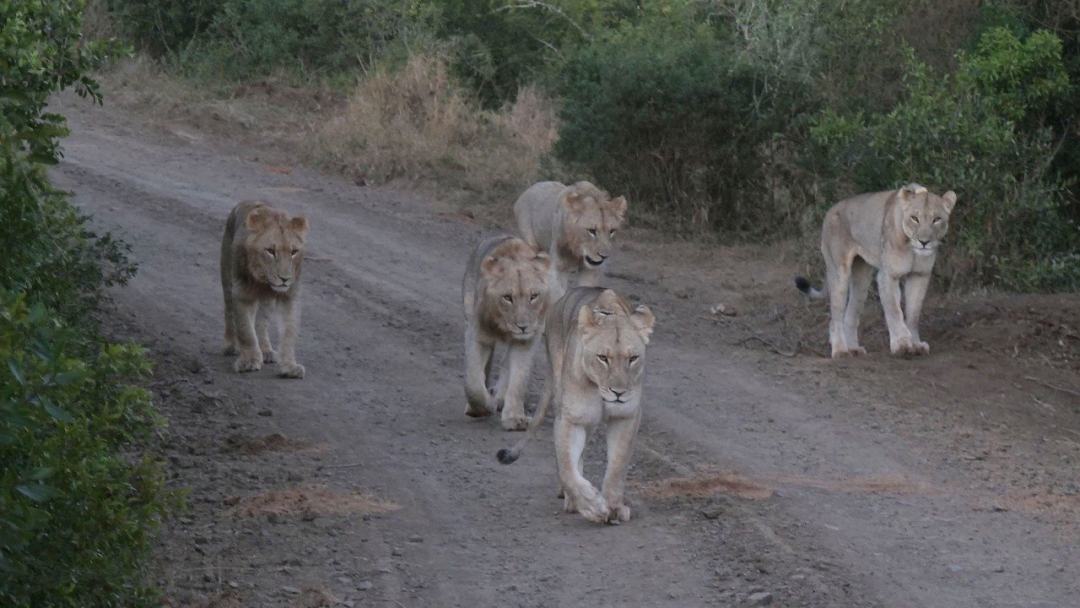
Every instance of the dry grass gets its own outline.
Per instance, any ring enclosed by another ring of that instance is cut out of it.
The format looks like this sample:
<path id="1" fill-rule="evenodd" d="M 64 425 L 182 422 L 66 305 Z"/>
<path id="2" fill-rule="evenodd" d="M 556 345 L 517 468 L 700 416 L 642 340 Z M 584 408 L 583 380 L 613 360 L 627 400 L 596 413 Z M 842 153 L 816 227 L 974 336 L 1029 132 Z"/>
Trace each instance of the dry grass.
<path id="1" fill-rule="evenodd" d="M 554 105 L 534 87 L 522 88 L 514 103 L 494 112 L 481 109 L 476 100 L 451 80 L 445 61 L 417 54 L 398 70 L 379 70 L 360 82 L 349 98 L 342 113 L 331 118 L 316 135 L 317 150 L 324 155 L 323 161 L 361 180 L 383 182 L 402 178 L 415 182 L 434 182 L 488 200 L 514 195 L 539 178 L 541 162 L 554 143 L 557 132 Z"/>

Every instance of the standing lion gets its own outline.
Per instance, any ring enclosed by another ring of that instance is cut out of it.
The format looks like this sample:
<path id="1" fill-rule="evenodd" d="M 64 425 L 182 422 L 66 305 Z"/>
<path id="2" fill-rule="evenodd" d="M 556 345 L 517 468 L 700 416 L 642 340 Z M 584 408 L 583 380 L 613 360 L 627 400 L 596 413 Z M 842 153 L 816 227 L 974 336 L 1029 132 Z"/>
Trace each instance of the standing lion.
<path id="1" fill-rule="evenodd" d="M 284 319 L 279 368 L 279 376 L 291 378 L 304 378 L 305 368 L 296 361 L 295 350 L 300 318 L 300 277 L 305 239 L 308 232 L 308 221 L 302 216 L 293 217 L 262 202 L 248 201 L 237 204 L 229 215 L 222 241 L 220 266 L 225 312 L 225 355 L 239 355 L 234 364 L 235 372 L 259 371 L 263 363 L 279 362 L 279 353 L 273 349 L 269 335 L 269 315 L 279 310 Z"/>
<path id="2" fill-rule="evenodd" d="M 859 344 L 858 333 L 859 318 L 876 268 L 878 289 L 890 338 L 890 349 L 893 355 L 923 355 L 929 353 L 929 345 L 920 339 L 919 319 L 939 246 L 948 231 L 949 218 L 957 200 L 956 193 L 949 191 L 939 197 L 914 182 L 898 190 L 859 195 L 839 202 L 827 212 L 822 228 L 821 247 L 826 269 L 826 293 L 813 289 L 805 278 L 796 277 L 796 286 L 812 298 L 828 297 L 830 302 L 830 340 L 832 357 L 866 354 Z"/>
<path id="3" fill-rule="evenodd" d="M 646 348 L 655 325 L 655 317 L 646 305 L 633 306 L 613 290 L 594 287 L 579 287 L 570 290 L 553 307 L 548 316 L 545 338 L 549 373 L 542 400 L 528 434 L 511 449 L 500 449 L 496 458 L 505 465 L 515 462 L 542 422 L 549 403 L 555 403 L 555 444 L 558 472 L 566 513 L 578 512 L 588 520 L 599 523 L 629 521 L 631 512 L 624 498 L 625 478 L 642 415 L 643 382 L 646 369 Z M 589 432 L 602 422 L 606 424 L 607 464 L 601 488 L 597 489 L 583 475 L 583 453 Z"/>
<path id="4" fill-rule="evenodd" d="M 569 286 L 569 275 L 577 272 L 579 286 L 599 286 L 604 266 L 613 249 L 613 239 L 625 220 L 627 201 L 623 196 L 612 199 L 608 194 L 587 181 L 581 181 L 569 186 L 553 181 L 536 183 L 521 194 L 514 205 L 515 217 L 522 237 L 531 245 L 549 254 L 554 262 L 558 284 L 551 300 L 556 301 Z"/>
<path id="5" fill-rule="evenodd" d="M 472 417 L 485 417 L 501 407 L 501 425 L 508 431 L 525 430 L 528 423 L 524 402 L 535 343 L 544 330 L 544 322 L 549 303 L 551 264 L 548 255 L 535 249 L 520 238 L 508 236 L 497 236 L 485 240 L 478 244 L 467 264 L 463 282 L 463 302 L 466 321 L 466 363 L 465 386 L 468 405 L 465 414 Z M 502 344 L 508 346 L 507 369 L 500 374 L 493 405 L 488 389 L 495 346 Z"/>

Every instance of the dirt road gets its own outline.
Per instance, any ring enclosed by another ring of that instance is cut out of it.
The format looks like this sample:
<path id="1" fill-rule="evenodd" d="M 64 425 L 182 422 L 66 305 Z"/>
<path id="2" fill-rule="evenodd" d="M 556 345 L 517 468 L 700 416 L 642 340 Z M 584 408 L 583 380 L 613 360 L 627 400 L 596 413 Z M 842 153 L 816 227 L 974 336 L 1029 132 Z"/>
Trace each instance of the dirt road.
<path id="1" fill-rule="evenodd" d="M 55 178 L 98 223 L 131 242 L 140 273 L 128 287 L 115 291 L 114 333 L 146 343 L 159 365 L 153 388 L 169 424 L 164 441 L 171 486 L 189 488 L 189 510 L 167 523 L 160 552 L 159 578 L 173 606 L 709 606 L 1068 607 L 1080 603 L 1080 544 L 1076 526 L 1080 403 L 1066 393 L 1036 394 L 1053 412 L 1029 418 L 930 387 L 950 384 L 948 348 L 937 360 L 893 361 L 883 356 L 838 365 L 807 354 L 791 359 L 731 345 L 732 326 L 709 319 L 704 309 L 733 286 L 701 282 L 676 247 L 651 256 L 641 245 L 623 247 L 611 285 L 652 306 L 658 318 L 650 359 L 642 434 L 630 476 L 635 518 L 627 525 L 602 527 L 560 513 L 549 432 L 513 467 L 496 464 L 494 452 L 518 437 L 499 430 L 497 420 L 475 421 L 463 416 L 461 274 L 471 246 L 484 231 L 478 224 L 416 194 L 366 187 L 260 158 L 260 153 L 185 128 L 149 126 L 140 118 L 67 99 L 59 104 L 74 128 Z M 312 228 L 305 272 L 299 361 L 308 369 L 303 381 L 278 380 L 271 370 L 237 376 L 220 352 L 222 324 L 216 253 L 225 216 L 235 201 L 256 197 L 308 215 Z M 595 479 L 602 468 L 601 441 L 591 442 L 587 475 Z M 1014 491 L 1022 479 L 1056 502 L 1044 504 Z M 1006 449 L 983 443 L 990 432 L 1010 437 Z M 876 373 L 888 383 L 875 389 Z"/>

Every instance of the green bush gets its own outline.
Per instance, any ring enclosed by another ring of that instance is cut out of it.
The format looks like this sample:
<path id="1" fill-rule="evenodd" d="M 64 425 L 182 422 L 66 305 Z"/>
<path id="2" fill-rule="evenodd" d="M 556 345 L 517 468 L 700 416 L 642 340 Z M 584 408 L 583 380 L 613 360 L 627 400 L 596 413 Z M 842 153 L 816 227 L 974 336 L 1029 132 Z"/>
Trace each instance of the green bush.
<path id="1" fill-rule="evenodd" d="M 777 134 L 787 127 L 785 103 L 800 98 L 800 83 L 767 81 L 757 66 L 741 60 L 730 45 L 705 24 L 679 14 L 648 19 L 639 24 L 625 25 L 571 54 L 560 71 L 557 88 L 563 100 L 560 136 L 555 152 L 563 161 L 594 177 L 602 187 L 630 195 L 634 206 L 676 221 L 692 220 L 704 227 L 752 231 L 761 221 L 775 216 L 767 171 Z"/>
<path id="2" fill-rule="evenodd" d="M 1070 91 L 1063 67 L 1060 43 L 1049 32 L 1037 32 L 1022 42 L 1003 27 L 984 32 L 974 52 L 961 55 L 956 76 L 941 76 L 909 55 L 904 98 L 888 113 L 862 115 L 825 112 L 810 132 L 821 150 L 819 170 L 853 182 L 857 191 L 878 190 L 914 180 L 939 190 L 953 189 L 961 196 L 952 222 L 954 247 L 948 258 L 958 277 L 970 283 L 997 284 L 1012 288 L 1080 289 L 1069 263 L 1080 249 L 1077 225 L 1061 212 L 1066 204 L 1064 184 L 1049 170 L 1057 150 L 1051 129 L 1038 127 L 1040 115 Z"/>
<path id="3" fill-rule="evenodd" d="M 393 46 L 408 36 L 412 23 L 422 22 L 425 11 L 420 0 L 239 0 L 183 2 L 173 0 L 108 0 L 108 8 L 120 26 L 135 42 L 155 55 L 176 62 L 190 74 L 237 80 L 268 75 L 276 72 L 304 77 L 337 77 L 344 74 L 355 77 L 358 71 L 368 69 Z"/>
<path id="4" fill-rule="evenodd" d="M 0 421 L 0 591 L 0 603 L 9 606 L 123 606 L 150 605 L 154 595 L 146 586 L 144 561 L 161 508 L 159 467 L 146 460 L 132 460 L 121 451 L 134 440 L 145 440 L 155 421 L 147 391 L 126 384 L 147 374 L 148 364 L 140 349 L 131 346 L 105 345 L 93 353 L 82 333 L 58 324 L 52 311 L 40 304 L 28 306 L 25 296 L 0 292 Z"/>
<path id="5" fill-rule="evenodd" d="M 126 259 L 124 246 L 107 236 L 97 238 L 67 199 L 49 185 L 44 168 L 59 158 L 58 138 L 67 132 L 61 116 L 44 112 L 50 94 L 72 85 L 84 96 L 100 101 L 96 82 L 85 74 L 119 48 L 109 42 L 86 43 L 80 38 L 82 3 L 77 1 L 0 3 L 0 202 L 0 378 L 0 606 L 150 606 L 153 593 L 145 586 L 144 560 L 151 544 L 149 536 L 162 510 L 159 473 L 150 462 L 139 462 L 124 451 L 135 441 L 143 440 L 156 424 L 147 393 L 126 383 L 146 374 L 148 362 L 135 347 L 104 344 L 89 317 L 107 283 L 126 280 L 134 268 Z"/>

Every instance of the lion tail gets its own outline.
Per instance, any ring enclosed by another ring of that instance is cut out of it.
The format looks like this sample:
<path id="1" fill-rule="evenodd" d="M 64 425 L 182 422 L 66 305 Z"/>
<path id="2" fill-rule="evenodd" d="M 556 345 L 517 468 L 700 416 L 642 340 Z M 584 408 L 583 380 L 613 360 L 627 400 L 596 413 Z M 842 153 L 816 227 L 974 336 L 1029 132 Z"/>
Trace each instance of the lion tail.
<path id="1" fill-rule="evenodd" d="M 807 278 L 800 276 L 796 276 L 794 279 L 795 286 L 810 299 L 815 300 L 823 299 L 825 295 L 820 289 L 813 287 Z"/>
<path id="2" fill-rule="evenodd" d="M 541 400 L 536 412 L 524 436 L 512 448 L 503 448 L 498 451 L 496 455 L 497 460 L 502 464 L 507 465 L 511 464 L 518 460 L 527 445 L 534 437 L 538 429 L 542 425 L 553 397 L 553 390 L 550 375 L 545 384 Z"/>

